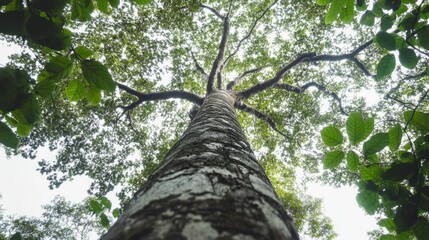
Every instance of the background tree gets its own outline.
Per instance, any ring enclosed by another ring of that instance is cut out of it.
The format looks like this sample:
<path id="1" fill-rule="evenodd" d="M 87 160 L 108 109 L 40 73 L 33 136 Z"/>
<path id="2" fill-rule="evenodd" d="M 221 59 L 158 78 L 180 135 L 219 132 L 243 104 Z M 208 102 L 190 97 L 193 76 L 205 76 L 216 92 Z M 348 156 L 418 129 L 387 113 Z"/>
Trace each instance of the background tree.
<path id="1" fill-rule="evenodd" d="M 40 161 L 40 172 L 47 174 L 53 188 L 76 175 L 86 174 L 95 180 L 89 192 L 101 196 L 119 185 L 123 186 L 119 196 L 124 202 L 150 175 L 189 121 L 187 115 L 192 106 L 184 102 L 171 101 L 154 104 L 146 101 L 178 96 L 195 102 L 195 95 L 183 94 L 183 89 L 200 96 L 206 95 L 207 84 L 216 79 L 211 70 L 223 48 L 228 64 L 219 68 L 223 71 L 223 87 L 232 88 L 241 95 L 239 118 L 248 139 L 274 183 L 281 182 L 276 188 L 291 213 L 309 204 L 316 207 L 318 202 L 306 197 L 296 197 L 302 194 L 294 180 L 294 171 L 304 169 L 306 179 L 318 178 L 325 182 L 337 185 L 355 183 L 362 179 L 367 186 L 374 179 L 362 178 L 362 171 L 348 171 L 345 163 L 341 163 L 342 149 L 335 149 L 324 157 L 324 167 L 336 169 L 319 174 L 323 156 L 322 147 L 314 135 L 324 125 L 344 126 L 346 115 L 354 111 L 363 111 L 367 117 L 376 116 L 380 131 L 385 131 L 401 120 L 401 110 L 411 108 L 413 113 L 427 110 L 426 94 L 427 18 L 425 1 L 378 1 L 368 7 L 364 1 L 315 1 L 329 7 L 323 8 L 307 1 L 239 2 L 156 1 L 142 6 L 114 1 L 97 1 L 96 8 L 112 16 L 95 13 L 93 1 L 64 1 L 61 5 L 23 4 L 19 1 L 6 1 L 3 5 L 1 32 L 22 37 L 7 40 L 28 44 L 27 54 L 16 56 L 10 66 L 2 69 L 2 96 L 0 108 L 3 112 L 2 131 L 2 144 L 15 148 L 18 142 L 5 122 L 23 136 L 31 134 L 21 140 L 21 154 L 35 158 L 38 147 L 46 144 L 59 151 L 56 162 Z M 364 101 L 354 93 L 366 88 L 373 88 L 387 97 L 376 106 L 366 107 Z M 383 172 L 388 170 L 388 164 L 396 160 L 393 156 L 381 151 L 378 160 Z M 423 174 L 421 184 L 409 194 L 424 197 L 423 187 L 427 185 L 427 175 Z M 416 222 L 417 216 L 406 223 L 407 236 L 415 234 L 407 229 Z M 367 167 L 372 157 L 357 161 L 355 165 Z M 307 235 L 316 236 L 320 229 L 310 226 Z M 347 131 L 353 146 L 365 138 L 350 138 L 354 134 Z M 427 216 L 419 204 L 416 210 L 423 219 Z M 229 31 L 225 31 L 225 16 L 229 12 Z M 351 24 L 347 31 L 340 30 L 341 22 Z M 397 61 L 402 65 L 390 79 Z M 116 87 L 111 75 L 119 88 L 114 94 L 107 94 Z M 302 220 L 296 219 L 298 229 L 303 229 Z M 382 211 L 384 205 L 380 204 L 373 212 Z M 296 213 L 295 217 L 303 216 L 307 220 L 313 217 Z M 29 75 L 22 71 L 12 70 L 22 66 Z M 110 73 L 96 59 L 109 66 Z M 228 40 L 222 48 L 221 36 Z M 149 95 L 153 92 L 165 92 L 169 94 Z M 324 236 L 328 238 L 333 234 L 328 230 Z M 338 22 L 335 27 L 324 24 Z M 352 22 L 356 15 L 360 23 Z M 419 224 L 425 226 L 425 220 L 419 220 Z M 8 24 L 13 19 L 17 26 Z M 100 103 L 101 108 L 90 106 Z M 121 11 L 110 10 L 117 6 Z M 70 104 L 66 99 L 78 102 Z M 37 126 L 29 133 L 35 122 Z M 143 161 L 136 161 L 137 155 Z M 386 190 L 379 188 L 373 192 Z M 180 92 L 167 92 L 173 89 Z"/>

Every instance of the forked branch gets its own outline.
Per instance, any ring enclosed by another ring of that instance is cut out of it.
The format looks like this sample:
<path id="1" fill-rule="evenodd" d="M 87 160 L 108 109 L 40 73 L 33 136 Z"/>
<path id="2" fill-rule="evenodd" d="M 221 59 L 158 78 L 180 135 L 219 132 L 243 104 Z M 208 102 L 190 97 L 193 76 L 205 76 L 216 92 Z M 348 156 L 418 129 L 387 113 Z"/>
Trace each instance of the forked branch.
<path id="1" fill-rule="evenodd" d="M 252 25 L 251 28 L 246 36 L 245 36 L 240 40 L 235 49 L 224 61 L 222 65 L 225 66 L 231 57 L 233 57 L 239 50 L 243 42 L 249 38 L 250 38 L 251 35 L 257 24 L 265 15 L 271 8 L 272 6 L 276 4 L 278 0 L 275 0 L 269 7 L 264 10 L 262 14 L 258 17 Z"/>
<path id="2" fill-rule="evenodd" d="M 275 123 L 269 116 L 246 104 L 241 102 L 235 104 L 235 106 L 236 108 L 251 114 L 258 118 L 267 122 L 272 129 L 277 132 L 281 135 L 286 138 L 290 138 L 287 135 L 282 132 L 277 128 Z"/>
<path id="3" fill-rule="evenodd" d="M 263 68 L 256 68 L 244 72 L 244 73 L 237 77 L 233 80 L 227 84 L 227 86 L 226 90 L 231 90 L 248 75 L 259 71 Z"/>
<path id="4" fill-rule="evenodd" d="M 187 100 L 195 104 L 200 105 L 203 103 L 203 98 L 200 97 L 190 92 L 185 91 L 181 90 L 173 90 L 161 92 L 143 93 L 129 87 L 118 82 L 115 84 L 122 90 L 132 95 L 136 96 L 139 99 L 127 106 L 120 106 L 124 111 L 128 111 L 133 109 L 144 102 L 150 101 L 154 101 L 170 99 L 182 99 Z"/>
<path id="5" fill-rule="evenodd" d="M 202 8 L 203 8 L 207 9 L 213 13 L 219 18 L 220 18 L 223 22 L 225 18 L 226 17 L 221 14 L 215 9 L 209 6 L 202 4 L 198 5 Z"/>

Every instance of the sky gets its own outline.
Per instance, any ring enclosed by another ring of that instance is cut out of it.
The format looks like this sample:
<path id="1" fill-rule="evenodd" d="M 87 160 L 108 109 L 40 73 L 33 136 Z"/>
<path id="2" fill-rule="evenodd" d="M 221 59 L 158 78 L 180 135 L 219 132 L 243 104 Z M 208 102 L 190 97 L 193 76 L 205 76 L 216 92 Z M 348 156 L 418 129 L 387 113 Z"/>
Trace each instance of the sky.
<path id="1" fill-rule="evenodd" d="M 87 177 L 77 177 L 73 181 L 64 183 L 59 189 L 50 190 L 45 176 L 43 176 L 36 170 L 38 166 L 37 160 L 24 159 L 19 156 L 7 158 L 3 150 L 0 148 L 0 193 L 2 196 L 0 203 L 5 211 L 5 215 L 24 215 L 37 217 L 42 214 L 41 205 L 49 203 L 56 195 L 60 195 L 75 203 L 80 202 L 87 196 L 87 191 L 90 181 Z M 314 183 L 308 184 L 308 193 L 315 197 L 323 198 L 323 209 L 325 214 L 331 218 L 334 228 L 338 235 L 337 240 L 361 240 L 368 239 L 367 232 L 378 228 L 374 217 L 366 215 L 363 210 L 358 205 L 355 199 L 357 192 L 357 188 L 345 186 L 338 189 Z M 20 49 L 16 47 L 8 45 L 0 41 L 0 67 L 7 63 L 9 54 L 19 53 Z M 48 159 L 55 158 L 54 154 L 45 149 L 39 152 L 39 156 Z M 113 195 L 108 197 L 116 206 Z"/>

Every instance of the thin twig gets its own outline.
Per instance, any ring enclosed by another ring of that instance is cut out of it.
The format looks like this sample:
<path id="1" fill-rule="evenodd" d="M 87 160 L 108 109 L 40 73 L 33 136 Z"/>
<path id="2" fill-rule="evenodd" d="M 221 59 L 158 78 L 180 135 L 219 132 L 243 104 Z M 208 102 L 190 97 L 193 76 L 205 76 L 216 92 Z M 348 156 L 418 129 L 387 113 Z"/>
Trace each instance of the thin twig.
<path id="1" fill-rule="evenodd" d="M 237 77 L 233 80 L 227 84 L 226 90 L 232 90 L 234 87 L 236 85 L 244 79 L 247 75 L 260 71 L 263 68 L 256 68 L 244 72 L 244 73 Z"/>
<path id="2" fill-rule="evenodd" d="M 306 90 L 311 87 L 315 87 L 320 91 L 332 97 L 334 100 L 338 102 L 340 112 L 345 115 L 348 116 L 348 115 L 343 108 L 341 98 L 335 93 L 331 91 L 326 89 L 326 87 L 319 84 L 315 82 L 311 82 L 306 84 L 301 87 L 297 87 L 287 84 L 275 84 L 274 87 L 277 88 L 282 89 L 300 94 Z"/>
<path id="3" fill-rule="evenodd" d="M 235 107 L 238 109 L 242 110 L 253 115 L 258 118 L 267 122 L 272 129 L 277 132 L 284 137 L 288 139 L 290 139 L 289 138 L 286 134 L 282 132 L 277 128 L 275 123 L 269 116 L 246 104 L 241 102 L 237 103 L 236 103 Z"/>
<path id="4" fill-rule="evenodd" d="M 218 12 L 218 11 L 211 7 L 203 4 L 198 5 L 202 8 L 203 8 L 207 9 L 213 13 L 219 18 L 223 21 L 224 21 L 225 17 L 226 16 L 224 16 Z"/>
<path id="5" fill-rule="evenodd" d="M 208 75 L 198 62 L 193 53 L 192 50 L 190 50 L 191 56 L 193 60 L 197 70 L 201 73 L 206 80 L 208 79 Z"/>
<path id="6" fill-rule="evenodd" d="M 404 132 L 406 131 L 415 114 L 415 113 L 420 105 L 427 96 L 429 92 L 429 88 L 423 95 L 421 98 L 418 102 L 414 109 L 413 108 L 412 114 L 410 118 L 407 122 L 403 130 L 404 130 Z"/>

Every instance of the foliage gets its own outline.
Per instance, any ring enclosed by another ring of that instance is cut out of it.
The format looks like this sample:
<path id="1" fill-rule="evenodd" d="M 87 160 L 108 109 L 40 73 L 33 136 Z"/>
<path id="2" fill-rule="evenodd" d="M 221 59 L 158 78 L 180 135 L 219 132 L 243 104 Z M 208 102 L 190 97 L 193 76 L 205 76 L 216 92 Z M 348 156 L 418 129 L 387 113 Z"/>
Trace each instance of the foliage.
<path id="1" fill-rule="evenodd" d="M 123 204 L 152 172 L 189 122 L 187 114 L 192 105 L 183 101 L 164 101 L 156 104 L 131 93 L 118 84 L 126 84 L 140 93 L 156 93 L 171 90 L 186 90 L 198 95 L 206 94 L 207 73 L 219 51 L 219 42 L 224 33 L 220 19 L 207 5 L 222 15 L 232 8 L 226 55 L 231 55 L 224 69 L 227 80 L 242 79 L 231 89 L 237 93 L 259 85 L 279 73 L 284 66 L 291 66 L 274 85 L 245 99 L 241 102 L 264 112 L 265 119 L 246 112 L 238 111 L 240 122 L 255 151 L 261 153 L 260 159 L 286 206 L 292 213 L 299 228 L 312 237 L 329 239 L 333 237 L 330 225 L 321 225 L 325 218 L 320 214 L 320 202 L 305 195 L 287 174 L 303 168 L 305 180 L 316 178 L 323 182 L 336 185 L 355 184 L 359 186 L 358 202 L 368 213 L 383 212 L 386 216 L 379 224 L 393 234 L 422 236 L 425 230 L 427 213 L 423 204 L 427 183 L 425 155 L 427 118 L 427 61 L 429 46 L 428 5 L 425 1 L 367 0 L 265 1 L 211 1 L 85 0 L 37 1 L 0 1 L 0 30 L 2 38 L 23 47 L 23 54 L 13 56 L 10 63 L 0 69 L 0 142 L 9 150 L 29 158 L 38 158 L 37 150 L 45 144 L 58 153 L 55 161 L 39 159 L 40 172 L 47 175 L 51 189 L 78 175 L 86 175 L 94 180 L 88 192 L 95 195 L 88 203 L 98 220 L 106 227 L 111 216 L 116 217 L 120 210 L 112 210 L 104 196 L 117 187 L 120 200 Z M 370 107 L 356 93 L 371 88 L 386 97 Z M 268 117 L 276 127 L 276 132 L 269 128 Z M 323 127 L 321 140 L 313 137 Z M 331 150 L 324 155 L 322 142 Z M 295 65 L 289 65 L 301 56 L 305 56 Z M 321 172 L 321 166 L 331 170 Z"/>
<path id="2" fill-rule="evenodd" d="M 2 220 L 0 226 L 0 239 L 15 239 L 17 240 L 24 239 L 28 240 L 33 239 L 90 239 L 97 235 L 103 233 L 103 227 L 94 220 L 94 216 L 88 206 L 84 203 L 75 204 L 67 201 L 62 197 L 56 196 L 50 203 L 42 207 L 44 211 L 40 218 L 21 216 L 8 216 L 0 215 Z"/>

